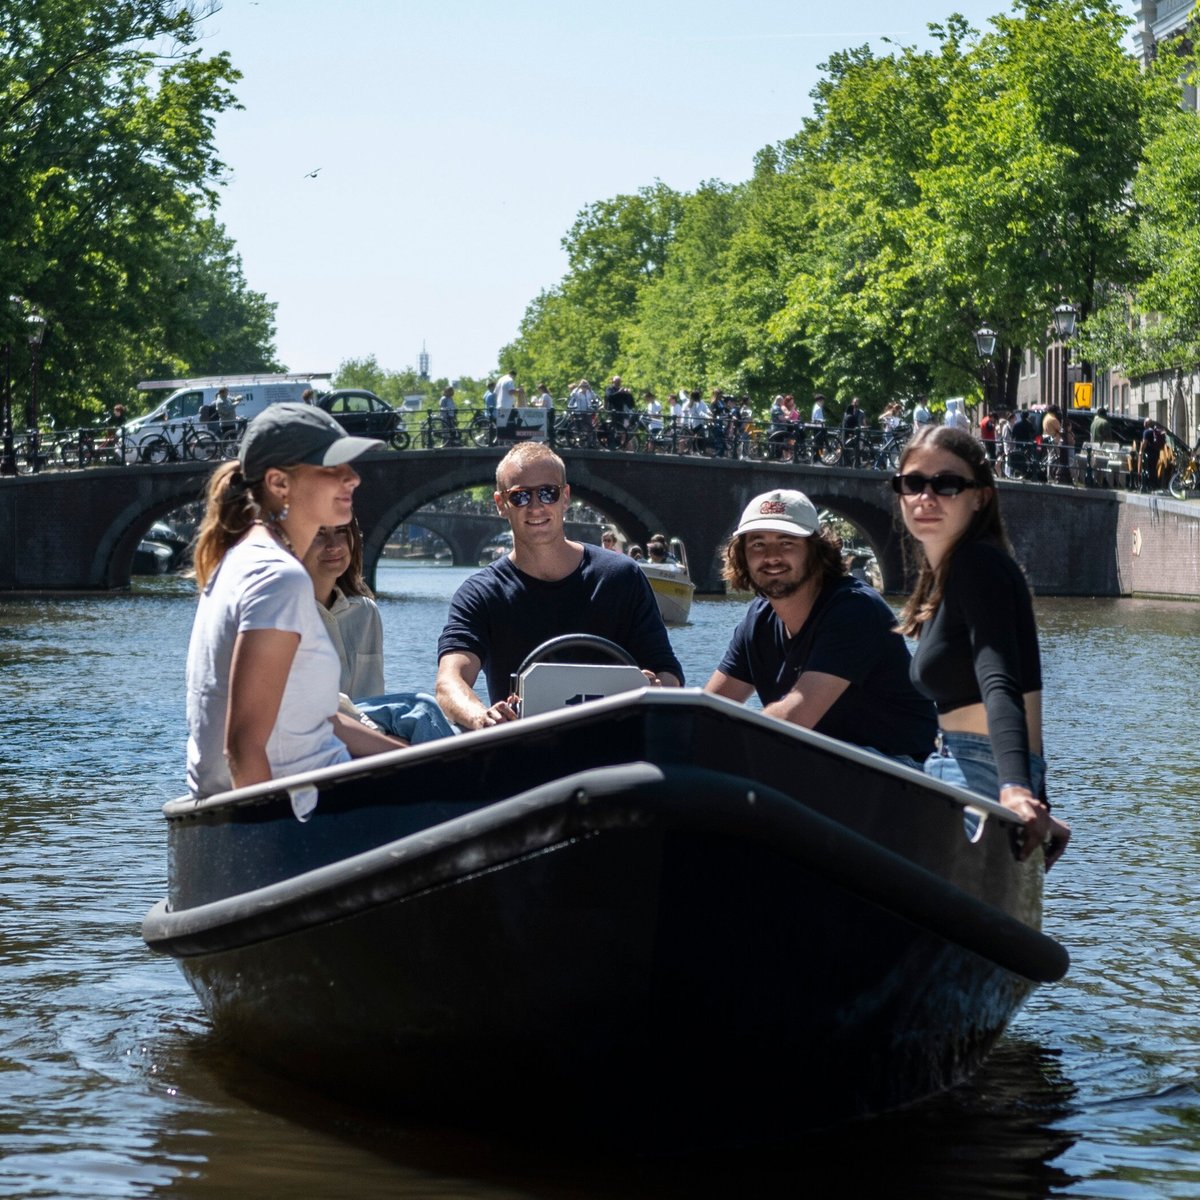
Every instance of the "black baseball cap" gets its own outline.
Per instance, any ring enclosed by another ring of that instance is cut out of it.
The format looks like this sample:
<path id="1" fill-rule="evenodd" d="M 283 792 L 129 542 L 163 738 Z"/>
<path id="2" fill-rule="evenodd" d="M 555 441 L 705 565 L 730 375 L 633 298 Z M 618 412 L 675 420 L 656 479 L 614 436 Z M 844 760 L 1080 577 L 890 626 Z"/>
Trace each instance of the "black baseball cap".
<path id="1" fill-rule="evenodd" d="M 251 483 L 263 478 L 267 469 L 288 467 L 299 464 L 333 466 L 348 462 L 368 451 L 383 448 L 383 441 L 349 435 L 333 417 L 322 409 L 300 403 L 276 403 L 267 408 L 250 422 L 240 446 L 239 459 L 245 478 Z"/>

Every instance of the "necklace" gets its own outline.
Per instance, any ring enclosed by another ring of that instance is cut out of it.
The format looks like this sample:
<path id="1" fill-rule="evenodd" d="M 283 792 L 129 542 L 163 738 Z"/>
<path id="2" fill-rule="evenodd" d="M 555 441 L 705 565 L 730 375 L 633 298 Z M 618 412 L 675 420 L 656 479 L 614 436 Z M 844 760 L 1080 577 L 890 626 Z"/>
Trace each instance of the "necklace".
<path id="1" fill-rule="evenodd" d="M 257 517 L 252 523 L 261 526 L 274 536 L 293 557 L 299 558 L 288 535 L 282 526 L 277 520 L 267 521 Z"/>

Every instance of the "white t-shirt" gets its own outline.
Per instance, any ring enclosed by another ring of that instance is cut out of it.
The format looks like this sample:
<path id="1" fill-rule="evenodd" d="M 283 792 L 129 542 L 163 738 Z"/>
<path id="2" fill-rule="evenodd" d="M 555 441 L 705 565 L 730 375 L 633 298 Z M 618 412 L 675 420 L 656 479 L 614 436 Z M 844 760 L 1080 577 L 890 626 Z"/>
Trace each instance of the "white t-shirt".
<path id="1" fill-rule="evenodd" d="M 232 788 L 224 749 L 230 667 L 237 634 L 253 629 L 283 629 L 301 635 L 266 751 L 274 778 L 349 760 L 347 748 L 335 733 L 330 720 L 338 707 L 339 660 L 318 611 L 311 580 L 301 563 L 257 529 L 228 550 L 200 597 L 190 641 L 187 666 L 188 787 L 194 797 L 203 797 Z"/>
<path id="2" fill-rule="evenodd" d="M 382 622 L 378 607 L 371 598 L 364 596 L 347 596 L 335 585 L 333 605 L 328 609 L 322 604 L 316 605 L 340 662 L 340 690 L 352 699 L 371 698 L 384 694 Z"/>
<path id="3" fill-rule="evenodd" d="M 504 375 L 498 381 L 496 387 L 496 408 L 498 412 L 507 414 L 514 406 L 516 398 L 516 386 L 512 375 Z"/>

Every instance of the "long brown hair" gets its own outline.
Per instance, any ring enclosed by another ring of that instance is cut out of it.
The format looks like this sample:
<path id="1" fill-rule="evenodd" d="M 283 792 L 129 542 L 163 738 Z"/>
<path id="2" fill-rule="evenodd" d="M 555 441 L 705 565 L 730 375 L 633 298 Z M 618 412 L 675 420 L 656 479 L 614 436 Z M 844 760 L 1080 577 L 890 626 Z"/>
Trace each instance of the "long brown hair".
<path id="1" fill-rule="evenodd" d="M 367 584 L 364 577 L 364 540 L 361 528 L 356 518 L 352 517 L 349 523 L 337 529 L 345 528 L 349 534 L 350 554 L 350 561 L 345 571 L 338 577 L 336 584 L 346 596 L 361 596 L 372 599 L 374 594 Z"/>
<path id="2" fill-rule="evenodd" d="M 818 579 L 818 590 L 831 580 L 848 572 L 843 559 L 840 539 L 826 528 L 822 527 L 806 540 L 810 548 L 809 567 Z M 721 577 L 736 591 L 758 592 L 750 577 L 745 552 L 746 534 L 732 537 L 725 548 Z"/>
<path id="3" fill-rule="evenodd" d="M 225 554 L 261 515 L 265 507 L 263 499 L 264 480 L 249 485 L 243 476 L 239 462 L 234 460 L 221 464 L 210 477 L 205 490 L 206 509 L 199 528 L 193 554 L 192 573 L 201 591 L 216 570 Z"/>
<path id="4" fill-rule="evenodd" d="M 984 541 L 998 546 L 1011 555 L 1012 549 L 1000 513 L 995 478 L 982 444 L 969 432 L 955 427 L 927 425 L 919 428 L 906 445 L 900 459 L 898 471 L 903 474 L 906 461 L 918 449 L 933 449 L 952 454 L 966 463 L 977 486 L 987 490 L 980 508 L 956 543 L 935 570 L 930 564 L 920 543 L 909 534 L 903 522 L 901 496 L 896 497 L 897 515 L 901 525 L 906 560 L 915 562 L 918 572 L 916 584 L 899 617 L 899 631 L 907 636 L 918 636 L 922 625 L 933 616 L 942 602 L 949 566 L 955 548 L 963 542 Z"/>

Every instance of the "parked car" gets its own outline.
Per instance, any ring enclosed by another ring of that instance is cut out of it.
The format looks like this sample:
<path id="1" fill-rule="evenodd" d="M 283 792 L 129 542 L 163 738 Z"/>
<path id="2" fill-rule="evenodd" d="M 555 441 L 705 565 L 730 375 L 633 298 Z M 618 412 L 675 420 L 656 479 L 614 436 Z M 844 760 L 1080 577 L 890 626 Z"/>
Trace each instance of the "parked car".
<path id="1" fill-rule="evenodd" d="M 1167 427 L 1159 425 L 1165 435 L 1169 456 L 1162 467 L 1159 482 L 1160 486 L 1168 486 L 1177 471 L 1181 471 L 1191 458 L 1190 449 L 1186 442 Z M 1140 445 L 1144 430 L 1144 418 L 1110 414 L 1107 415 L 1111 433 L 1109 441 L 1123 446 Z M 1124 453 L 1116 460 L 1093 450 L 1092 461 L 1101 482 L 1118 483 L 1125 477 L 1127 466 Z M 1090 431 L 1096 410 L 1070 410 L 1067 415 L 1075 440 L 1077 451 L 1090 441 Z"/>
<path id="2" fill-rule="evenodd" d="M 1131 442 L 1141 442 L 1142 420 L 1139 416 L 1122 416 L 1109 413 L 1109 427 L 1112 432 L 1112 441 L 1127 445 Z M 1087 408 L 1072 408 L 1066 415 L 1075 436 L 1075 445 L 1079 446 L 1092 440 L 1092 422 L 1097 409 Z M 1187 443 L 1163 425 L 1163 431 L 1166 435 L 1166 442 L 1175 453 L 1187 457 L 1188 451 Z M 1040 430 L 1045 408 L 1030 409 L 1036 426 Z"/>
<path id="3" fill-rule="evenodd" d="M 375 394 L 365 389 L 340 389 L 318 396 L 317 405 L 328 412 L 351 434 L 384 440 L 398 450 L 406 449 L 410 443 L 410 435 L 407 429 L 403 412 L 394 408 Z"/>

